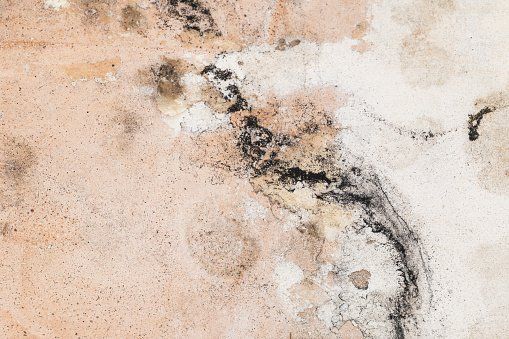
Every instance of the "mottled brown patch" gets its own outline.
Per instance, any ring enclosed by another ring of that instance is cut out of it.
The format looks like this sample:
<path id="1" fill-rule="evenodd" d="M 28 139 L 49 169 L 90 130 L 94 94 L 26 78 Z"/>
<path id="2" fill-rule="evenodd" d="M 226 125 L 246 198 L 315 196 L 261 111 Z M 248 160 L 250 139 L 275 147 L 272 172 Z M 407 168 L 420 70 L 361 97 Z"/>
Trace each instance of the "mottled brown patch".
<path id="1" fill-rule="evenodd" d="M 159 66 L 153 69 L 153 71 L 157 85 L 157 91 L 159 95 L 171 100 L 173 100 L 180 96 L 183 92 L 183 86 L 181 82 L 182 70 L 182 64 L 177 60 L 168 60 Z"/>
<path id="2" fill-rule="evenodd" d="M 141 33 L 146 24 L 146 20 L 144 16 L 134 5 L 128 5 L 122 9 L 122 16 L 121 23 L 122 27 L 126 30 L 133 30 L 137 31 Z"/>
<path id="3" fill-rule="evenodd" d="M 25 140 L 11 137 L 5 137 L 1 140 L 0 151 L 0 164 L 2 171 L 3 180 L 11 183 L 19 184 L 29 173 L 31 169 L 36 163 L 36 156 L 33 147 L 28 144 Z"/>
<path id="4" fill-rule="evenodd" d="M 80 0 L 77 7 L 81 12 L 82 16 L 82 20 L 85 25 L 90 28 L 97 28 L 105 30 L 109 30 L 108 26 L 111 20 L 110 15 L 111 8 L 118 0 Z"/>
<path id="5" fill-rule="evenodd" d="M 199 224 L 194 225 L 189 229 L 188 238 L 189 247 L 192 255 L 198 260 L 204 269 L 211 274 L 227 278 L 232 278 L 236 279 L 241 278 L 244 271 L 250 269 L 257 260 L 259 253 L 258 245 L 255 240 L 244 231 L 238 221 L 226 219 L 208 220 L 201 219 Z"/>
<path id="6" fill-rule="evenodd" d="M 364 290 L 368 289 L 369 283 L 369 281 L 371 277 L 371 273 L 365 269 L 361 269 L 363 270 L 356 271 L 349 274 L 348 276 L 351 282 L 355 287 L 359 289 Z"/>

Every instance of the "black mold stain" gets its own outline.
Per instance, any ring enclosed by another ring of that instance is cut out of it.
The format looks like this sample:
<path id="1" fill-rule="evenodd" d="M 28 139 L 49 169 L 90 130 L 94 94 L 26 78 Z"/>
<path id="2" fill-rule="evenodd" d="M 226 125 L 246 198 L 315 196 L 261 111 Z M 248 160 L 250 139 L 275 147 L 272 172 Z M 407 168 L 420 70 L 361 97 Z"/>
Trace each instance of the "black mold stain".
<path id="1" fill-rule="evenodd" d="M 348 206 L 360 207 L 363 214 L 362 222 L 356 226 L 358 230 L 365 228 L 371 229 L 373 233 L 379 233 L 384 235 L 388 244 L 399 254 L 395 260 L 402 278 L 403 284 L 398 297 L 394 302 L 389 318 L 392 323 L 396 338 L 404 338 L 408 329 L 411 324 L 415 325 L 415 310 L 419 307 L 420 299 L 419 282 L 427 283 L 429 278 L 419 240 L 408 224 L 398 213 L 388 197 L 378 176 L 366 169 L 361 169 L 357 166 L 345 166 L 340 169 L 341 177 L 328 176 L 328 164 L 324 163 L 324 171 L 316 172 L 307 171 L 281 160 L 277 159 L 277 148 L 289 143 L 287 138 L 275 135 L 268 129 L 260 125 L 256 117 L 248 116 L 245 120 L 238 142 L 243 154 L 253 170 L 252 174 L 254 177 L 267 174 L 277 178 L 275 183 L 280 185 L 290 191 L 294 190 L 295 184 L 299 182 L 310 187 L 318 183 L 326 184 L 327 189 L 325 193 L 317 193 L 317 198 L 326 202 Z M 418 279 L 421 274 L 423 279 Z"/>
<path id="2" fill-rule="evenodd" d="M 167 97 L 171 98 L 175 98 L 181 95 L 183 91 L 183 87 L 180 79 L 181 77 L 178 71 L 174 61 L 167 61 L 167 62 L 156 67 L 152 67 L 152 72 L 155 78 L 157 85 L 158 94 Z"/>
<path id="3" fill-rule="evenodd" d="M 202 70 L 201 75 L 208 76 L 211 80 L 215 82 L 224 83 L 224 90 L 222 91 L 224 99 L 234 103 L 228 108 L 227 112 L 232 113 L 237 112 L 243 110 L 250 110 L 250 107 L 246 99 L 243 98 L 237 85 L 234 83 L 236 79 L 235 78 L 232 71 L 228 70 L 224 70 L 219 68 L 214 65 L 208 65 Z"/>
<path id="4" fill-rule="evenodd" d="M 388 242 L 398 252 L 397 264 L 403 280 L 403 285 L 398 297 L 394 302 L 394 307 L 389 317 L 393 324 L 396 338 L 404 338 L 407 324 L 413 322 L 414 312 L 419 305 L 420 293 L 418 283 L 418 274 L 427 275 L 424 258 L 417 235 L 411 230 L 408 224 L 398 213 L 389 199 L 378 177 L 373 174 L 357 175 L 358 171 L 351 168 L 349 172 L 344 170 L 346 178 L 335 188 L 326 193 L 319 195 L 318 198 L 329 202 L 335 202 L 344 205 L 353 205 L 361 208 L 363 212 L 362 224 L 357 225 L 358 229 L 370 228 L 373 233 L 380 233 L 384 235 Z"/>
<path id="5" fill-rule="evenodd" d="M 493 112 L 496 108 L 489 107 L 485 107 L 482 109 L 477 113 L 472 115 L 469 115 L 468 126 L 469 133 L 468 133 L 470 142 L 471 141 L 473 141 L 477 140 L 479 136 L 478 129 L 483 118 L 486 114 Z"/>
<path id="6" fill-rule="evenodd" d="M 218 29 L 209 9 L 205 8 L 198 0 L 161 0 L 157 2 L 157 6 L 162 14 L 165 26 L 169 26 L 168 18 L 175 18 L 183 23 L 185 29 L 188 30 L 197 31 L 201 36 L 207 33 L 211 33 L 217 36 L 222 35 Z"/>
<path id="7" fill-rule="evenodd" d="M 330 184 L 331 180 L 326 175 L 325 171 L 316 172 L 308 171 L 302 169 L 298 167 L 289 167 L 291 168 L 286 168 L 282 171 L 280 171 L 280 181 L 284 183 L 289 183 L 295 184 L 298 182 L 304 182 L 310 184 L 323 183 Z"/>

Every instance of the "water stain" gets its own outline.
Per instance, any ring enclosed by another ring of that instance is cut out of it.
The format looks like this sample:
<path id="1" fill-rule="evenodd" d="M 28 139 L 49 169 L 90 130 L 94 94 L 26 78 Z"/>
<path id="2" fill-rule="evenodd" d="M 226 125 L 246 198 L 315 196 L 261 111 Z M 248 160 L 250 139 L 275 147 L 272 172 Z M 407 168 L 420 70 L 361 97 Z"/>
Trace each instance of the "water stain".
<path id="1" fill-rule="evenodd" d="M 505 195 L 509 194 L 509 144 L 506 139 L 509 134 L 509 95 L 507 91 L 501 91 L 480 99 L 476 103 L 475 108 L 476 113 L 469 115 L 467 126 L 468 136 L 470 140 L 466 146 L 468 152 L 476 169 L 479 181 L 484 188 L 491 192 Z"/>
<path id="2" fill-rule="evenodd" d="M 425 88 L 443 85 L 456 71 L 456 66 L 449 52 L 435 43 L 431 37 L 431 33 L 437 23 L 439 23 L 445 15 L 455 10 L 455 2 L 452 0 L 428 1 L 419 0 L 415 3 L 398 6 L 394 11 L 393 17 L 397 21 L 409 27 L 412 32 L 403 39 L 400 59 L 402 71 L 408 82 L 416 87 Z"/>
<path id="3" fill-rule="evenodd" d="M 187 239 L 192 256 L 196 258 L 204 269 L 211 274 L 221 277 L 237 280 L 241 278 L 245 271 L 250 269 L 256 262 L 259 256 L 259 249 L 256 240 L 246 232 L 238 221 L 227 218 L 217 220 L 203 219 L 198 223 L 189 227 L 188 232 Z"/>
<path id="4" fill-rule="evenodd" d="M 357 288 L 363 290 L 367 290 L 369 286 L 369 281 L 371 277 L 371 273 L 368 271 L 364 269 L 361 270 L 353 272 L 348 275 L 352 284 Z"/>

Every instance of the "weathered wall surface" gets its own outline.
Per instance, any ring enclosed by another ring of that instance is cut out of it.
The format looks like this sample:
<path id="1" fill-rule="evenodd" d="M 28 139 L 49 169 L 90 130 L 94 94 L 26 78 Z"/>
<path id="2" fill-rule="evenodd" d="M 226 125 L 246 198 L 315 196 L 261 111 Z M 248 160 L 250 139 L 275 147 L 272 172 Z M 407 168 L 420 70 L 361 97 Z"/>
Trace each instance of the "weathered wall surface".
<path id="1" fill-rule="evenodd" d="M 66 0 L 22 1 L 0 0 L 0 338 L 126 338 L 509 338 L 509 244 L 509 3 L 505 1 L 434 0 L 216 0 Z"/>

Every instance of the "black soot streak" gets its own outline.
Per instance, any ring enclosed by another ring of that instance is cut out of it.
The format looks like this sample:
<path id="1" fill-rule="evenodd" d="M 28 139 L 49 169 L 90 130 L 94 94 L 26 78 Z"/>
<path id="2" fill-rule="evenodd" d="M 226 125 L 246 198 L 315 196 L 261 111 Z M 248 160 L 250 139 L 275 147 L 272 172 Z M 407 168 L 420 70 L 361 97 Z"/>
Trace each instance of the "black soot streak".
<path id="1" fill-rule="evenodd" d="M 360 207 L 363 215 L 361 221 L 355 228 L 359 231 L 364 228 L 369 228 L 372 232 L 383 234 L 387 240 L 388 244 L 398 252 L 396 263 L 402 278 L 402 289 L 394 303 L 389 319 L 392 323 L 396 338 L 404 338 L 407 330 L 407 325 L 416 325 L 415 310 L 420 306 L 420 295 L 419 282 L 428 283 L 429 275 L 417 235 L 410 228 L 408 224 L 397 212 L 384 190 L 380 180 L 376 175 L 367 170 L 354 166 L 340 169 L 342 174 L 339 178 L 329 177 L 325 171 L 317 172 L 310 172 L 277 159 L 277 148 L 279 142 L 287 142 L 286 138 L 275 135 L 268 129 L 260 125 L 256 117 L 248 116 L 245 120 L 238 142 L 240 148 L 253 169 L 253 176 L 268 174 L 275 175 L 284 188 L 288 184 L 295 185 L 298 181 L 311 186 L 320 182 L 327 186 L 327 192 L 317 194 L 317 198 L 326 202 L 339 204 L 343 206 L 353 206 Z M 424 279 L 418 280 L 420 273 Z M 288 186 L 287 190 L 291 191 L 294 189 Z"/>
<path id="2" fill-rule="evenodd" d="M 469 133 L 468 133 L 470 141 L 474 141 L 478 139 L 479 136 L 478 129 L 482 120 L 485 115 L 494 111 L 495 109 L 491 107 L 484 107 L 484 108 L 479 111 L 479 112 L 475 114 L 469 115 L 468 126 Z"/>

